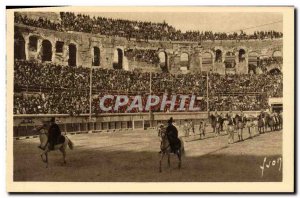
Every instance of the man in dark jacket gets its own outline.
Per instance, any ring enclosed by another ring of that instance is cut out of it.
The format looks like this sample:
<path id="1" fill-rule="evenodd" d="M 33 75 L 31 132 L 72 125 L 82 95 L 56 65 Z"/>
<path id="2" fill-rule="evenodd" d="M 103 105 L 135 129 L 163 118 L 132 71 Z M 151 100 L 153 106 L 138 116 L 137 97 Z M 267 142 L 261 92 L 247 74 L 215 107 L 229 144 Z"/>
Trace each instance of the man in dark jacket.
<path id="1" fill-rule="evenodd" d="M 180 140 L 179 140 L 178 136 L 178 132 L 177 128 L 173 125 L 173 118 L 171 117 L 168 121 L 168 126 L 166 130 L 166 132 L 170 145 L 172 152 L 176 153 L 174 152 L 179 149 L 181 146 Z"/>
<path id="2" fill-rule="evenodd" d="M 50 122 L 50 126 L 48 130 L 48 141 L 45 145 L 43 149 L 42 147 L 43 151 L 48 145 L 49 142 L 49 148 L 50 150 L 54 150 L 55 143 L 56 145 L 58 142 L 59 137 L 61 136 L 61 132 L 58 125 L 55 122 L 55 118 L 53 118 L 55 117 L 51 118 Z"/>

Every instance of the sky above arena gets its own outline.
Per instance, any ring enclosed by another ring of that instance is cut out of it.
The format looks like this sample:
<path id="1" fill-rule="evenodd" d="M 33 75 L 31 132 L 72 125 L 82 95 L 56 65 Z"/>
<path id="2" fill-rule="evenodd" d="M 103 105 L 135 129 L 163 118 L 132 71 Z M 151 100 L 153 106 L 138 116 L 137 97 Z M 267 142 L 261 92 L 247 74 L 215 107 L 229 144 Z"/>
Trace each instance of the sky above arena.
<path id="1" fill-rule="evenodd" d="M 86 13 L 80 12 L 83 14 L 87 14 L 91 16 L 99 16 L 117 19 L 122 19 L 142 21 L 161 22 L 165 21 L 169 24 L 182 31 L 193 30 L 207 31 L 220 32 L 231 32 L 236 31 L 243 30 L 248 33 L 251 33 L 258 30 L 261 31 L 273 30 L 281 32 L 283 28 L 282 23 L 282 13 L 247 13 L 243 12 L 239 13 L 201 13 L 197 12 L 191 13 L 192 12 L 184 13 L 154 13 L 148 12 L 138 13 L 130 12 L 132 13 L 122 12 L 106 12 L 98 13 L 92 12 Z"/>

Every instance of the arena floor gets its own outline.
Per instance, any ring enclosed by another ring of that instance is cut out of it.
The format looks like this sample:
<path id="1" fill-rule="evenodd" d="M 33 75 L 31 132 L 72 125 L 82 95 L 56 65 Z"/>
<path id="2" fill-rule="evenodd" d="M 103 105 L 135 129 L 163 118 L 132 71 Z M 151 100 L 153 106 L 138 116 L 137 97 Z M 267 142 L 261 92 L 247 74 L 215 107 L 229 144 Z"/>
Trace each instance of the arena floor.
<path id="1" fill-rule="evenodd" d="M 282 131 L 273 132 L 269 132 L 241 142 L 229 145 L 227 143 L 227 136 L 224 134 L 218 137 L 214 137 L 212 133 L 208 133 L 206 139 L 200 140 L 198 135 L 185 138 L 185 155 L 183 158 L 181 170 L 177 169 L 177 159 L 175 155 L 171 155 L 171 168 L 167 168 L 167 159 L 165 158 L 163 164 L 163 172 L 159 174 L 159 151 L 160 143 L 155 130 L 123 131 L 123 132 L 71 135 L 67 136 L 74 142 L 75 146 L 74 150 L 67 149 L 67 165 L 62 165 L 62 154 L 58 151 L 54 151 L 49 154 L 49 166 L 47 169 L 40 157 L 41 150 L 37 148 L 39 142 L 39 138 L 14 141 L 14 181 L 55 181 L 90 182 L 113 182 L 120 181 L 124 182 L 143 181 L 157 182 L 162 181 L 170 182 L 177 181 L 193 182 L 250 181 L 282 181 L 282 172 L 279 168 L 279 163 L 268 168 L 265 165 L 263 178 L 261 166 L 263 166 L 265 156 L 267 165 L 274 160 L 278 162 L 282 155 Z M 248 137 L 248 133 L 244 132 L 245 139 Z M 234 138 L 237 139 L 237 133 Z"/>

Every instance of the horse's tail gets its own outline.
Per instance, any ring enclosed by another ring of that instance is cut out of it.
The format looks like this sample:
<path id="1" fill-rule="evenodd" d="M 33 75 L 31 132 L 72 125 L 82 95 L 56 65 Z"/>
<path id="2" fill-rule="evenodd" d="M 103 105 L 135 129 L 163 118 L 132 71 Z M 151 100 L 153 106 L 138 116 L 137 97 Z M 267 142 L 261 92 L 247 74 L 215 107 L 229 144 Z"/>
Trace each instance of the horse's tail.
<path id="1" fill-rule="evenodd" d="M 68 145 L 71 150 L 73 150 L 74 146 L 74 144 L 66 135 L 66 137 L 68 140 Z"/>
<path id="2" fill-rule="evenodd" d="M 186 155 L 185 154 L 185 152 L 184 141 L 181 139 L 183 138 L 180 138 L 181 146 L 180 148 L 182 156 Z"/>

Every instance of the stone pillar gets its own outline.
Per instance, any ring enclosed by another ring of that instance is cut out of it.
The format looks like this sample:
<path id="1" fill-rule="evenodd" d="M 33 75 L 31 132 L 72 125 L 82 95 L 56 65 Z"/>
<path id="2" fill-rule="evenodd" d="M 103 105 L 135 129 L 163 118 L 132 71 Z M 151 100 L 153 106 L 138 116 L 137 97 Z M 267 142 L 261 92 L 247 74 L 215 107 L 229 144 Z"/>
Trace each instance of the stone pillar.
<path id="1" fill-rule="evenodd" d="M 25 59 L 28 60 L 29 58 L 29 36 L 25 36 L 27 37 L 24 36 L 25 43 Z"/>

